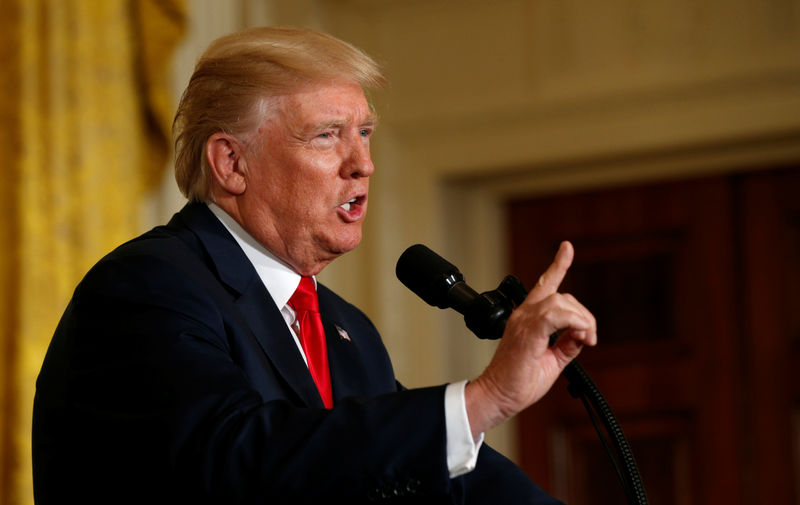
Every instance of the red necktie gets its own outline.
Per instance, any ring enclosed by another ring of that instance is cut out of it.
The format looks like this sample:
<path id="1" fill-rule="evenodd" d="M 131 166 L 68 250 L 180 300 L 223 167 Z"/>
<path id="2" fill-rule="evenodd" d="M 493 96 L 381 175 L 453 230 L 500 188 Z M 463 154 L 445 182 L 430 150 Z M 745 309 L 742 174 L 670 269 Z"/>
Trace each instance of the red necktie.
<path id="1" fill-rule="evenodd" d="M 288 302 L 295 312 L 299 330 L 299 338 L 308 363 L 309 370 L 316 384 L 326 408 L 332 408 L 332 395 L 325 334 L 318 308 L 318 299 L 314 281 L 311 277 L 302 277 L 298 287 Z"/>

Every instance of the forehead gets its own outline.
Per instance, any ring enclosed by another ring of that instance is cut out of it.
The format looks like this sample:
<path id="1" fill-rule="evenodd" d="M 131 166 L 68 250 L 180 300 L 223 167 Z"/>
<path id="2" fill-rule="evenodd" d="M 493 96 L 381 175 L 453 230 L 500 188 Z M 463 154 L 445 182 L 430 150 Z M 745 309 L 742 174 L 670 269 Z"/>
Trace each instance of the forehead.
<path id="1" fill-rule="evenodd" d="M 306 86 L 296 92 L 280 96 L 278 102 L 278 110 L 283 119 L 298 125 L 316 124 L 320 122 L 351 123 L 359 124 L 376 121 L 375 115 L 367 100 L 364 92 L 359 84 L 351 82 L 331 82 L 329 83 L 317 83 Z"/>

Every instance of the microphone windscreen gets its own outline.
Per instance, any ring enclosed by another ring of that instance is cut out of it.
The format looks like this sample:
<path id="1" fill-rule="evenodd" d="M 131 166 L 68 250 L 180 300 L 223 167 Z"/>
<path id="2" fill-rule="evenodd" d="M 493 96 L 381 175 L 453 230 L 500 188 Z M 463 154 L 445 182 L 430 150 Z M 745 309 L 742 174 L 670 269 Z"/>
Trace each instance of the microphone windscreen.
<path id="1" fill-rule="evenodd" d="M 421 243 L 408 247 L 398 260 L 396 267 L 396 274 L 399 280 L 428 304 L 442 308 L 450 308 L 447 293 L 455 281 L 463 281 L 463 276 L 455 266 Z"/>

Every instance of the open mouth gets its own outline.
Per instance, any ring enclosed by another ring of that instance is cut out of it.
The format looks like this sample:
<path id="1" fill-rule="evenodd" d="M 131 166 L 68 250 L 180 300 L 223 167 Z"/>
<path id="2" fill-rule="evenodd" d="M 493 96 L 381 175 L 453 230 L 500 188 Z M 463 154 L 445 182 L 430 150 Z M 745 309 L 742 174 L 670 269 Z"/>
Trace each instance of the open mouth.
<path id="1" fill-rule="evenodd" d="M 363 218 L 366 210 L 366 202 L 367 198 L 365 194 L 360 196 L 357 196 L 337 206 L 338 211 L 341 217 L 347 222 L 356 222 Z"/>
<path id="2" fill-rule="evenodd" d="M 348 212 L 351 210 L 351 205 L 356 204 L 359 198 L 358 197 L 354 197 L 354 198 L 340 205 L 341 208 Z"/>

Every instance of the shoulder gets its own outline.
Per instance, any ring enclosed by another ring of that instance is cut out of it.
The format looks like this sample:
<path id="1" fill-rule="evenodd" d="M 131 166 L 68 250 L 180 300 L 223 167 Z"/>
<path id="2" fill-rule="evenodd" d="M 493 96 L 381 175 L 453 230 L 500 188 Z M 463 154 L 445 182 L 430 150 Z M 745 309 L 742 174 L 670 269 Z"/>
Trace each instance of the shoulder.
<path id="1" fill-rule="evenodd" d="M 175 294 L 175 290 L 188 289 L 197 290 L 203 287 L 205 291 L 214 290 L 220 283 L 220 277 L 214 255 L 225 261 L 242 263 L 240 258 L 231 253 L 231 249 L 239 248 L 204 204 L 187 204 L 167 225 L 159 226 L 119 246 L 104 257 L 88 272 L 75 293 L 97 289 L 109 290 L 115 293 L 129 292 L 150 296 L 165 292 Z M 246 272 L 245 283 L 253 272 L 245 268 L 240 268 Z"/>
<path id="2" fill-rule="evenodd" d="M 167 325 L 167 321 L 192 321 L 219 331 L 221 326 L 221 301 L 228 297 L 222 286 L 216 279 L 200 250 L 192 248 L 183 240 L 163 227 L 159 227 L 121 245 L 97 262 L 76 287 L 71 303 L 71 313 L 73 317 L 107 322 L 112 321 L 137 327 L 155 318 Z"/>
<path id="3" fill-rule="evenodd" d="M 78 291 L 86 290 L 98 285 L 114 291 L 134 285 L 139 289 L 151 284 L 162 284 L 185 273 L 188 265 L 200 261 L 197 253 L 189 249 L 184 242 L 160 226 L 119 246 L 97 262 L 88 272 L 78 287 Z"/>

